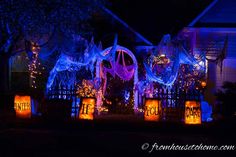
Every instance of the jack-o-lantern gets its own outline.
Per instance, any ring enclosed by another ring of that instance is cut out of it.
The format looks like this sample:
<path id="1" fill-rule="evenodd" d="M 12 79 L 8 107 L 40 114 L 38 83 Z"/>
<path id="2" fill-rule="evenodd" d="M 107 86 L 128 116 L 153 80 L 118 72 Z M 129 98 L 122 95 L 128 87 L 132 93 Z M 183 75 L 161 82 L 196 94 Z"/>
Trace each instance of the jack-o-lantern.
<path id="1" fill-rule="evenodd" d="M 96 100 L 95 98 L 82 98 L 80 106 L 79 117 L 79 119 L 83 119 L 92 120 L 94 119 L 94 115 Z"/>
<path id="2" fill-rule="evenodd" d="M 185 124 L 201 124 L 201 107 L 199 102 L 195 101 L 186 101 L 185 104 Z"/>
<path id="3" fill-rule="evenodd" d="M 16 113 L 16 117 L 21 118 L 31 118 L 31 100 L 30 96 L 22 96 L 16 95 L 14 101 L 14 108 Z"/>
<path id="4" fill-rule="evenodd" d="M 147 121 L 159 121 L 161 117 L 162 110 L 161 107 L 161 101 L 157 99 L 147 99 L 145 100 L 144 113 L 144 120 Z"/>

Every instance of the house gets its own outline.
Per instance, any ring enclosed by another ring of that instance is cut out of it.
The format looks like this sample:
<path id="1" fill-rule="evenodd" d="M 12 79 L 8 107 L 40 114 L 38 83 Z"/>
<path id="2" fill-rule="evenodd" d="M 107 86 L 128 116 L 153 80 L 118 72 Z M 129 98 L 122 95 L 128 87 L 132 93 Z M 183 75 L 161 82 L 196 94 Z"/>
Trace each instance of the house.
<path id="1" fill-rule="evenodd" d="M 232 0 L 214 0 L 208 7 L 191 22 L 188 26 L 184 28 L 180 31 L 179 36 L 185 38 L 188 42 L 190 46 L 190 50 L 194 53 L 201 51 L 201 52 L 205 52 L 207 61 L 208 62 L 206 99 L 207 99 L 209 103 L 214 104 L 215 99 L 213 94 L 219 89 L 220 89 L 225 81 L 236 82 L 236 1 Z"/>
<path id="2" fill-rule="evenodd" d="M 236 2 L 233 0 L 214 0 L 209 6 L 186 27 L 185 27 L 179 32 L 178 36 L 185 39 L 189 46 L 190 53 L 205 52 L 208 61 L 207 82 L 207 89 L 208 97 L 212 97 L 216 91 L 221 87 L 224 81 L 236 81 L 236 47 L 234 46 L 236 43 Z M 94 32 L 95 40 L 101 40 L 103 44 L 103 48 L 113 45 L 112 44 L 116 32 L 118 35 L 118 42 L 119 44 L 128 48 L 135 54 L 146 53 L 155 46 L 155 45 L 142 35 L 136 31 L 110 10 L 104 7 L 100 13 L 93 15 L 96 17 L 92 23 L 95 29 Z M 18 56 L 14 56 L 11 63 L 12 63 L 11 69 L 13 77 L 20 72 L 24 72 L 24 75 L 28 75 L 27 63 L 24 63 L 24 68 L 18 69 L 21 67 L 14 63 L 21 58 Z M 20 82 L 29 82 L 29 88 L 31 85 L 32 81 L 28 80 L 27 77 L 22 77 L 25 81 Z M 20 54 L 22 58 L 27 58 L 22 54 Z M 152 26 L 148 24 L 147 29 Z M 13 78 L 12 80 L 16 81 L 17 79 Z M 213 100 L 215 98 L 208 98 Z"/>

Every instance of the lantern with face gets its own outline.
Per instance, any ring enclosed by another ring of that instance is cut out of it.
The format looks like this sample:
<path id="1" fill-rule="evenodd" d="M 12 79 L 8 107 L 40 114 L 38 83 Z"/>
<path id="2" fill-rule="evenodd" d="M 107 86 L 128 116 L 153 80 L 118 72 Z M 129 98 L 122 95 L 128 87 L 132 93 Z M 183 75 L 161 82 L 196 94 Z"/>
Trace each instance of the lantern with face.
<path id="1" fill-rule="evenodd" d="M 94 115 L 96 100 L 95 98 L 82 98 L 80 107 L 79 118 L 80 119 L 92 120 L 94 119 Z"/>
<path id="2" fill-rule="evenodd" d="M 14 108 L 16 113 L 16 117 L 21 118 L 31 118 L 31 100 L 30 96 L 22 96 L 16 95 L 14 101 Z"/>
<path id="3" fill-rule="evenodd" d="M 151 99 L 146 99 L 145 103 L 144 112 L 144 120 L 147 121 L 159 121 L 161 117 L 161 104 L 160 100 L 154 99 L 153 99 L 149 98 Z"/>
<path id="4" fill-rule="evenodd" d="M 195 101 L 186 101 L 185 106 L 185 124 L 201 124 L 201 110 L 200 103 Z"/>

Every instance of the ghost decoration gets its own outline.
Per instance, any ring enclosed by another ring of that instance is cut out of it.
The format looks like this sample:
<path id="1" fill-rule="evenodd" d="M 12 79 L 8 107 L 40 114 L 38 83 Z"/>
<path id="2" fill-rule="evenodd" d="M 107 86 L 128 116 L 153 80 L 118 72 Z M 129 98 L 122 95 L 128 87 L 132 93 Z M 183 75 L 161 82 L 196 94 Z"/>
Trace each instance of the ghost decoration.
<path id="1" fill-rule="evenodd" d="M 201 101 L 201 105 L 202 117 L 202 121 L 205 122 L 209 122 L 213 120 L 211 116 L 212 114 L 212 107 L 208 104 L 209 103 L 205 101 Z"/>

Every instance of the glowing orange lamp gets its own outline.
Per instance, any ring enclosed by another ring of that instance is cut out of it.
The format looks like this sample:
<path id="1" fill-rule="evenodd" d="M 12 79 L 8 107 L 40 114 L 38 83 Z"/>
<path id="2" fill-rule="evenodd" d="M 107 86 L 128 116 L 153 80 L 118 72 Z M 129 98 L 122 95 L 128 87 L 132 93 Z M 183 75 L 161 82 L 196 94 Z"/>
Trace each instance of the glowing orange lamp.
<path id="1" fill-rule="evenodd" d="M 31 100 L 30 96 L 22 96 L 16 95 L 14 101 L 14 108 L 16 113 L 16 117 L 21 118 L 31 118 Z"/>
<path id="2" fill-rule="evenodd" d="M 94 115 L 96 100 L 95 98 L 82 98 L 80 108 L 79 115 L 79 119 L 93 120 L 94 119 Z"/>
<path id="3" fill-rule="evenodd" d="M 201 107 L 199 102 L 195 101 L 186 101 L 185 104 L 185 124 L 201 124 Z"/>
<path id="4" fill-rule="evenodd" d="M 144 115 L 144 120 L 147 121 L 159 121 L 161 117 L 162 110 L 161 109 L 161 101 L 157 99 L 147 99 L 145 100 Z"/>
<path id="5" fill-rule="evenodd" d="M 205 88 L 207 84 L 206 81 L 202 81 L 201 84 L 202 87 Z"/>

